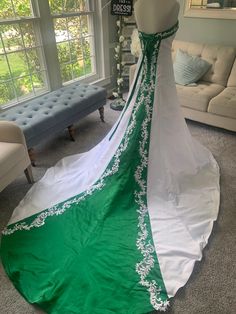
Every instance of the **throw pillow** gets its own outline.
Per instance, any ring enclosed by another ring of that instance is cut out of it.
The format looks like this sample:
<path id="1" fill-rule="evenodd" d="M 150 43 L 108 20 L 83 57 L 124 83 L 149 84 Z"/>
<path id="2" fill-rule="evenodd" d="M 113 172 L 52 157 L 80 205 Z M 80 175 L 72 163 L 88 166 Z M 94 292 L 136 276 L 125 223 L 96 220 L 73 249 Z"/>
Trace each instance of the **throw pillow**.
<path id="1" fill-rule="evenodd" d="M 176 53 L 176 56 L 174 64 L 174 71 L 175 81 L 177 84 L 184 85 L 195 83 L 208 71 L 211 66 L 211 64 L 197 56 L 193 56 L 179 49 L 178 49 Z"/>

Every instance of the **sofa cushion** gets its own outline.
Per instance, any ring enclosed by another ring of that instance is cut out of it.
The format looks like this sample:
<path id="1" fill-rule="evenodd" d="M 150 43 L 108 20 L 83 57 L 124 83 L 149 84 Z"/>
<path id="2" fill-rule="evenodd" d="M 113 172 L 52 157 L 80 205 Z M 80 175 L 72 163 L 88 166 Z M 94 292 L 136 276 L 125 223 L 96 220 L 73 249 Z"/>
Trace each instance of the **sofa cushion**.
<path id="1" fill-rule="evenodd" d="M 208 108 L 208 112 L 223 116 L 232 118 L 236 119 L 236 87 L 226 87 L 223 92 L 218 95 L 211 100 Z"/>
<path id="2" fill-rule="evenodd" d="M 0 158 L 0 177 L 3 176 L 20 161 L 25 158 L 25 149 L 23 145 L 18 143 L 12 143 L 0 142 L 0 153 L 1 151 Z"/>
<path id="3" fill-rule="evenodd" d="M 220 93 L 224 88 L 225 87 L 219 85 L 201 81 L 199 81 L 199 84 L 195 86 L 188 86 L 176 85 L 179 99 L 181 106 L 188 107 L 193 109 L 202 111 L 206 112 L 208 107 L 209 101 L 214 97 Z"/>
<path id="4" fill-rule="evenodd" d="M 229 87 L 236 87 L 236 58 L 232 68 L 229 78 L 227 85 Z"/>
<path id="5" fill-rule="evenodd" d="M 211 64 L 199 57 L 190 55 L 180 49 L 178 49 L 176 55 L 175 61 L 173 65 L 174 70 L 175 82 L 178 84 L 182 85 L 186 85 L 197 82 L 209 69 L 211 66 Z"/>
<path id="6" fill-rule="evenodd" d="M 172 56 L 174 60 L 177 49 L 181 49 L 191 55 L 195 55 L 207 61 L 213 65 L 210 69 L 202 78 L 203 81 L 211 82 L 219 85 L 226 86 L 229 76 L 236 54 L 236 48 L 232 47 L 227 47 L 223 46 L 194 43 L 187 42 L 176 40 L 174 40 L 172 47 Z"/>

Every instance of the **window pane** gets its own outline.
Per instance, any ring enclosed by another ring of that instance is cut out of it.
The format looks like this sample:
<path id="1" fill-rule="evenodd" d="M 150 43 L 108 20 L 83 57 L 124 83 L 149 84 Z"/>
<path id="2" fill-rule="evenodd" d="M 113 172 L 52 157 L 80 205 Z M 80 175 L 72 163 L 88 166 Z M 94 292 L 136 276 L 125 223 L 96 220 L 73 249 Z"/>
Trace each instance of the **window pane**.
<path id="1" fill-rule="evenodd" d="M 89 10 L 89 1 L 87 0 L 79 0 L 77 5 L 77 9 L 80 11 L 84 11 Z"/>
<path id="2" fill-rule="evenodd" d="M 79 59 L 83 59 L 83 56 L 82 43 L 79 39 L 78 41 L 70 41 L 71 60 L 73 61 L 77 61 Z"/>
<path id="3" fill-rule="evenodd" d="M 37 44 L 34 28 L 33 23 L 22 23 L 21 26 L 20 26 L 23 37 L 25 47 L 35 47 Z"/>
<path id="4" fill-rule="evenodd" d="M 2 81 L 4 81 L 8 80 L 10 77 L 9 69 L 8 66 L 6 58 L 4 55 L 0 55 L 0 83 L 1 85 Z"/>
<path id="5" fill-rule="evenodd" d="M 28 94 L 33 92 L 33 88 L 32 83 L 30 76 L 28 76 L 14 80 L 14 85 L 16 90 L 17 96 L 18 97 L 26 96 Z"/>
<path id="6" fill-rule="evenodd" d="M 14 13 L 13 7 L 11 1 L 4 0 L 4 1 L 1 0 L 0 3 L 0 17 L 1 19 L 5 19 L 10 18 L 15 16 Z"/>
<path id="7" fill-rule="evenodd" d="M 78 62 L 73 63 L 73 79 L 81 77 L 85 75 L 84 66 L 84 61 L 82 60 L 78 60 Z"/>
<path id="8" fill-rule="evenodd" d="M 90 74 L 95 73 L 95 58 L 96 57 L 92 56 L 90 58 L 85 61 L 85 74 Z"/>
<path id="9" fill-rule="evenodd" d="M 61 70 L 61 74 L 63 83 L 67 82 L 68 81 L 72 80 L 73 76 L 72 78 L 72 65 L 70 64 L 61 64 L 60 66 Z"/>
<path id="10" fill-rule="evenodd" d="M 89 10 L 89 1 L 87 0 L 49 0 L 49 2 L 52 15 L 53 14 L 65 12 L 72 12 L 85 11 Z"/>
<path id="11" fill-rule="evenodd" d="M 23 43 L 21 35 L 21 31 L 19 25 L 17 24 L 13 24 L 15 25 L 5 25 L 0 27 L 0 29 L 4 46 L 6 51 L 8 52 L 23 49 Z"/>
<path id="12" fill-rule="evenodd" d="M 17 77 L 27 75 L 29 74 L 29 70 L 28 68 L 26 56 L 24 52 L 17 52 L 13 53 L 7 54 L 7 56 L 9 63 L 12 75 L 12 76 L 16 78 Z"/>
<path id="13" fill-rule="evenodd" d="M 92 37 L 86 37 L 88 38 L 84 38 L 83 41 L 84 56 L 85 72 L 86 74 L 91 73 L 95 71 L 95 69 L 93 65 L 95 64 L 95 60 L 93 55 L 92 46 Z"/>
<path id="14" fill-rule="evenodd" d="M 64 2 L 64 11 L 66 12 L 70 12 L 87 11 L 89 9 L 88 0 L 69 0 Z"/>
<path id="15" fill-rule="evenodd" d="M 76 9 L 79 1 L 80 2 L 79 0 L 66 0 L 68 1 L 64 1 L 64 5 L 63 10 L 65 12 L 74 12 L 78 10 Z"/>
<path id="16" fill-rule="evenodd" d="M 8 61 L 9 61 L 16 93 L 18 98 L 26 97 L 28 94 L 31 98 L 36 93 L 46 88 L 47 84 L 46 77 L 46 71 L 40 71 L 40 64 L 39 57 L 40 49 L 39 48 L 33 49 L 27 51 L 28 60 L 29 62 L 30 71 L 29 73 L 27 59 L 24 52 L 19 52 L 7 54 Z M 5 104 L 9 102 L 15 98 L 14 88 L 12 84 L 11 77 L 6 60 L 5 56 L 0 56 L 0 100 L 1 104 Z"/>
<path id="17" fill-rule="evenodd" d="M 51 10 L 51 14 L 62 13 L 63 9 L 63 4 L 65 0 L 49 0 L 50 10 Z"/>
<path id="18" fill-rule="evenodd" d="M 37 72 L 32 74 L 32 78 L 34 89 L 36 93 L 39 91 L 44 89 L 45 87 L 44 81 L 46 76 L 46 73 L 44 72 Z"/>
<path id="19" fill-rule="evenodd" d="M 59 19 L 54 19 L 54 28 L 55 32 L 56 42 L 61 42 L 65 41 L 69 39 L 69 35 L 67 29 L 67 22 L 65 18 L 57 18 Z"/>
<path id="20" fill-rule="evenodd" d="M 58 56 L 60 64 L 64 63 L 68 63 L 71 60 L 70 53 L 69 43 L 67 42 L 63 42 L 65 43 L 59 43 L 57 44 Z"/>
<path id="21" fill-rule="evenodd" d="M 27 50 L 27 60 L 29 68 L 30 73 L 35 71 L 39 71 L 43 69 L 42 64 L 41 66 L 40 61 L 41 49 L 37 48 L 35 49 L 31 49 Z"/>
<path id="22" fill-rule="evenodd" d="M 85 61 L 85 74 L 88 75 L 86 74 L 91 74 L 93 72 L 92 69 L 91 56 L 89 59 L 88 57 Z"/>
<path id="23" fill-rule="evenodd" d="M 0 105 L 3 105 L 12 100 L 15 99 L 15 94 L 13 85 L 11 81 L 10 81 L 6 83 L 0 83 Z"/>
<path id="24" fill-rule="evenodd" d="M 14 8 L 16 16 L 19 17 L 31 16 L 32 14 L 31 5 L 31 1 L 29 0 L 13 0 Z M 10 2 L 12 1 L 7 1 Z"/>
<path id="25" fill-rule="evenodd" d="M 91 54 L 90 42 L 90 38 L 86 37 L 88 38 L 83 38 L 82 42 L 83 44 L 83 49 L 84 59 L 89 58 L 90 58 Z"/>
<path id="26" fill-rule="evenodd" d="M 84 15 L 85 16 L 81 16 L 80 19 L 80 28 L 82 36 L 88 36 L 89 34 L 89 17 Z"/>
<path id="27" fill-rule="evenodd" d="M 7 0 L 1 0 L 0 3 L 0 17 L 1 19 L 5 19 L 19 17 L 32 16 L 31 3 L 31 1 L 29 0 L 11 0 L 13 1 Z"/>
<path id="28" fill-rule="evenodd" d="M 78 38 L 82 35 L 79 34 L 81 34 L 80 29 L 80 18 L 78 17 L 74 17 L 72 18 L 68 18 L 67 21 L 68 31 L 70 35 L 71 38 Z"/>

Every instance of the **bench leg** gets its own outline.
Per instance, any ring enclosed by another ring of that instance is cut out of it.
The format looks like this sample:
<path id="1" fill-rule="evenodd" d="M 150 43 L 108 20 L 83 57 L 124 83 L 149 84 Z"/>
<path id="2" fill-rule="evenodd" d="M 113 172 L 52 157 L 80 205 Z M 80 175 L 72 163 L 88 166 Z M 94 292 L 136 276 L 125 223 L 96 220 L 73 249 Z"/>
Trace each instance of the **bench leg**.
<path id="1" fill-rule="evenodd" d="M 33 174 L 32 175 L 32 170 L 31 166 L 28 166 L 24 171 L 26 177 L 29 184 L 30 182 L 30 184 L 34 183 Z"/>
<path id="2" fill-rule="evenodd" d="M 75 130 L 73 126 L 74 125 L 70 125 L 68 128 L 68 130 L 71 141 L 74 141 L 75 143 Z"/>
<path id="3" fill-rule="evenodd" d="M 29 157 L 31 161 L 31 164 L 34 168 L 36 166 L 35 161 L 36 160 L 35 156 L 35 152 L 33 148 L 32 148 L 28 149 L 28 151 Z"/>
<path id="4" fill-rule="evenodd" d="M 99 110 L 100 118 L 102 122 L 105 122 L 104 117 L 104 106 L 101 107 L 97 110 Z"/>

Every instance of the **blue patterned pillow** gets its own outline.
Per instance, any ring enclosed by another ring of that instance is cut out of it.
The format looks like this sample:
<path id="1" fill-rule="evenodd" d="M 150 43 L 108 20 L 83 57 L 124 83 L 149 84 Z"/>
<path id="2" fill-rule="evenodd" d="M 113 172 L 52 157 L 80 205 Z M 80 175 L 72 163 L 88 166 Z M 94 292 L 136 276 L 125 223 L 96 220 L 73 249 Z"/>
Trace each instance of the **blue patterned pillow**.
<path id="1" fill-rule="evenodd" d="M 179 49 L 178 49 L 176 53 L 176 56 L 174 64 L 174 70 L 175 82 L 178 84 L 182 85 L 186 85 L 191 84 L 196 82 L 208 71 L 211 66 L 211 64 L 197 56 L 193 56 Z"/>

